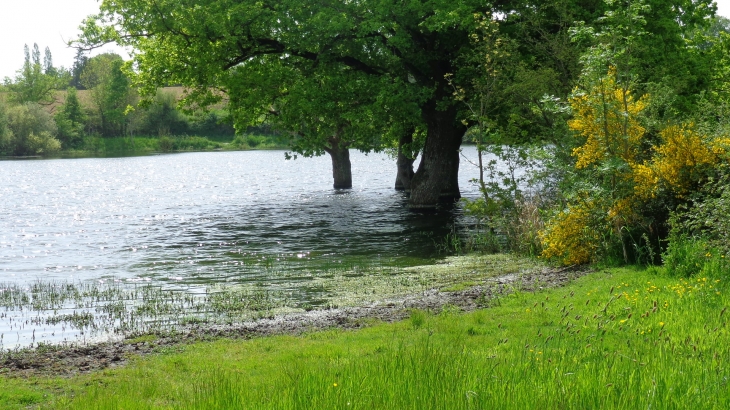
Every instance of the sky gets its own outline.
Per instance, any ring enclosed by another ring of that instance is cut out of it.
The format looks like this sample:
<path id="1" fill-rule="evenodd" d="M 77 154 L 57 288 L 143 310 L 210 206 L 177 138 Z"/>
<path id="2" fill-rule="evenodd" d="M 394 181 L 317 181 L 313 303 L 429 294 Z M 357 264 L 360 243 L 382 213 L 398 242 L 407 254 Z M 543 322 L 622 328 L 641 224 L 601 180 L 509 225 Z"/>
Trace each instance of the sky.
<path id="1" fill-rule="evenodd" d="M 79 35 L 78 27 L 86 16 L 98 12 L 99 0 L 0 0 L 0 80 L 6 77 L 15 77 L 17 71 L 22 67 L 24 60 L 23 48 L 26 43 L 30 48 L 37 42 L 43 56 L 44 48 L 49 47 L 53 57 L 54 65 L 69 68 L 73 65 L 75 50 L 67 47 L 65 42 Z M 718 14 L 730 18 L 730 0 L 717 0 Z M 126 56 L 120 48 L 108 47 L 94 53 L 109 51 L 115 51 Z"/>
<path id="2" fill-rule="evenodd" d="M 54 66 L 72 67 L 77 50 L 66 47 L 65 42 L 79 36 L 78 27 L 87 15 L 98 13 L 99 9 L 99 1 L 95 0 L 0 0 L 0 81 L 6 77 L 14 78 L 17 70 L 21 69 L 24 62 L 24 45 L 27 44 L 32 49 L 34 43 L 38 44 L 42 56 L 47 46 L 52 54 Z M 95 52 L 95 54 L 107 51 L 113 51 L 122 54 L 124 50 L 114 47 L 109 47 Z"/>

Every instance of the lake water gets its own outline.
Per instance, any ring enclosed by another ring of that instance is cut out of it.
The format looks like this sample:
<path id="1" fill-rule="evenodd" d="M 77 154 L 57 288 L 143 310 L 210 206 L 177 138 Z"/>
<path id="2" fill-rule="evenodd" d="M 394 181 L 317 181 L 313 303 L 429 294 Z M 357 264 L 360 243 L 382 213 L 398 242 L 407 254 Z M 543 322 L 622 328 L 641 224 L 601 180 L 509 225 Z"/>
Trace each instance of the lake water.
<path id="1" fill-rule="evenodd" d="M 260 280 L 256 272 L 231 263 L 239 260 L 241 255 L 256 255 L 261 259 L 348 256 L 379 257 L 431 257 L 458 217 L 459 209 L 427 215 L 407 211 L 405 194 L 394 191 L 395 162 L 388 155 L 352 153 L 354 189 L 333 190 L 329 157 L 285 160 L 283 151 L 189 153 L 137 157 L 43 160 L 0 161 L 0 282 L 26 283 L 38 280 L 84 280 L 104 278 L 145 278 L 165 282 L 199 283 L 229 278 L 240 280 Z M 477 190 L 468 180 L 479 176 L 476 168 L 462 160 L 460 183 L 464 196 L 476 196 Z M 465 155 L 476 156 L 474 147 L 465 147 Z"/>
<path id="2" fill-rule="evenodd" d="M 333 190 L 329 156 L 285 160 L 283 151 L 185 153 L 137 157 L 0 161 L 0 285 L 29 286 L 39 281 L 83 283 L 111 281 L 152 283 L 164 288 L 192 291 L 214 283 L 242 284 L 255 283 L 301 293 L 317 271 L 313 266 L 359 265 L 418 264 L 435 256 L 439 245 L 461 219 L 459 207 L 429 215 L 408 211 L 406 195 L 394 190 L 395 162 L 389 155 L 352 152 L 353 190 Z M 478 176 L 478 169 L 462 159 L 460 182 L 463 196 L 474 197 L 479 193 L 469 180 Z M 464 156 L 476 159 L 474 147 L 464 147 Z"/>

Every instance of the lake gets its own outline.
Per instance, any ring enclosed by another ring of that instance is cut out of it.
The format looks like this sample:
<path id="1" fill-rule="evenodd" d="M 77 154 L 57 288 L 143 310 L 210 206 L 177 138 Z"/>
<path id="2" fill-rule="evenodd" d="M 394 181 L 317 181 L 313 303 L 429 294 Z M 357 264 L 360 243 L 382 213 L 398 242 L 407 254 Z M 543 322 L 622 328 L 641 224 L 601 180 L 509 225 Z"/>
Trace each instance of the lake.
<path id="1" fill-rule="evenodd" d="M 350 190 L 333 190 L 329 157 L 285 159 L 283 150 L 187 153 L 139 157 L 8 161 L 0 161 L 0 280 L 24 283 L 40 279 L 86 280 L 90 279 L 147 277 L 159 281 L 198 283 L 232 276 L 242 280 L 258 280 L 257 272 L 230 265 L 232 252 L 281 257 L 300 256 L 432 257 L 437 243 L 450 231 L 460 210 L 424 215 L 406 210 L 406 195 L 393 190 L 395 163 L 388 155 L 352 153 L 354 188 Z M 468 180 L 479 176 L 476 168 L 462 160 L 460 183 L 464 196 L 476 196 L 478 191 Z M 476 154 L 472 147 L 465 147 L 465 154 Z"/>
<path id="2" fill-rule="evenodd" d="M 212 284 L 249 284 L 290 293 L 291 297 L 316 305 L 322 289 L 307 286 L 318 274 L 342 265 L 349 269 L 366 269 L 370 266 L 415 265 L 434 259 L 447 234 L 462 222 L 459 206 L 428 215 L 408 211 L 406 195 L 393 189 L 396 168 L 394 159 L 385 154 L 364 154 L 352 151 L 353 190 L 332 190 L 331 163 L 328 156 L 285 160 L 283 151 L 240 151 L 183 153 L 135 157 L 0 161 L 0 283 L 6 287 L 27 288 L 40 281 L 54 283 L 143 283 L 186 292 L 201 292 Z M 464 197 L 477 197 L 478 189 L 468 180 L 478 177 L 478 168 L 461 159 L 460 184 Z M 14 313 L 0 319 L 0 332 L 18 329 L 7 322 Z M 462 153 L 475 161 L 476 148 L 467 146 Z M 51 335 L 53 326 L 43 326 Z"/>

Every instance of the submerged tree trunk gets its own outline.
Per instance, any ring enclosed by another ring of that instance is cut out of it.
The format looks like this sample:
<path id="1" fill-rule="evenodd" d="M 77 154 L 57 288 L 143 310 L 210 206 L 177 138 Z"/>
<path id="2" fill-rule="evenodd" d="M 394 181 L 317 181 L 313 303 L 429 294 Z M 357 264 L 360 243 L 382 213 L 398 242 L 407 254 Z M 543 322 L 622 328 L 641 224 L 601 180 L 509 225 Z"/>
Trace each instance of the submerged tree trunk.
<path id="1" fill-rule="evenodd" d="M 449 148 L 449 153 L 446 153 L 444 160 L 446 168 L 444 171 L 446 173 L 445 180 L 439 195 L 441 201 L 455 201 L 461 198 L 459 184 L 458 180 L 460 160 L 460 151 L 459 151 L 463 134 L 463 132 L 457 135 L 458 140 L 456 145 Z"/>
<path id="2" fill-rule="evenodd" d="M 435 102 L 423 110 L 424 118 L 428 128 L 426 141 L 420 165 L 412 180 L 410 201 L 408 206 L 412 209 L 431 209 L 436 207 L 440 200 L 454 200 L 460 198 L 460 194 L 458 182 L 459 156 L 459 150 L 466 127 L 456 120 L 457 112 L 456 107 L 451 107 L 445 110 L 437 110 Z"/>
<path id="3" fill-rule="evenodd" d="M 395 184 L 395 190 L 410 192 L 411 188 L 411 182 L 414 175 L 413 166 L 415 159 L 404 154 L 403 147 L 412 143 L 413 141 L 413 129 L 409 129 L 400 136 L 398 144 L 397 165 L 397 174 Z"/>
<path id="4" fill-rule="evenodd" d="M 325 147 L 325 151 L 330 155 L 332 163 L 332 169 L 334 181 L 333 187 L 336 189 L 348 189 L 352 188 L 352 182 L 351 163 L 349 155 L 349 150 L 347 144 L 343 144 L 336 136 L 329 138 L 330 147 Z"/>

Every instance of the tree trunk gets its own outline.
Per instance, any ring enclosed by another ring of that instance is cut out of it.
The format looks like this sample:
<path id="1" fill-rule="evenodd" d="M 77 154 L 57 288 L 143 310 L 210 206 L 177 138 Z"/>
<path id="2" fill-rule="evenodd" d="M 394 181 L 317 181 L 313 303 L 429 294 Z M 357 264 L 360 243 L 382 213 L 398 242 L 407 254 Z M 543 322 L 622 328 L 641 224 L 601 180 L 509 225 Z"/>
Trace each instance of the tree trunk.
<path id="1" fill-rule="evenodd" d="M 349 150 L 346 144 L 342 144 L 337 137 L 331 137 L 329 141 L 331 147 L 324 149 L 331 157 L 334 182 L 333 187 L 336 189 L 348 189 L 352 188 L 352 182 L 351 163 L 349 155 Z"/>
<path id="2" fill-rule="evenodd" d="M 413 129 L 409 129 L 400 136 L 398 144 L 397 165 L 397 174 L 395 184 L 395 190 L 410 192 L 411 188 L 411 182 L 414 175 L 413 166 L 416 157 L 411 158 L 403 153 L 403 146 L 413 143 Z"/>
<path id="3" fill-rule="evenodd" d="M 457 136 L 458 142 L 455 147 L 451 147 L 449 153 L 445 154 L 446 168 L 444 171 L 446 173 L 444 185 L 443 185 L 439 196 L 441 201 L 456 201 L 461 198 L 461 197 L 458 179 L 460 160 L 460 146 L 463 135 L 463 132 Z"/>
<path id="4" fill-rule="evenodd" d="M 459 150 L 466 127 L 456 120 L 457 111 L 455 107 L 450 107 L 445 110 L 437 110 L 435 101 L 423 109 L 424 119 L 428 127 L 426 140 L 420 165 L 412 180 L 409 207 L 413 209 L 432 209 L 436 207 L 440 200 L 452 200 L 460 198 L 460 194 L 458 182 L 459 156 Z"/>

